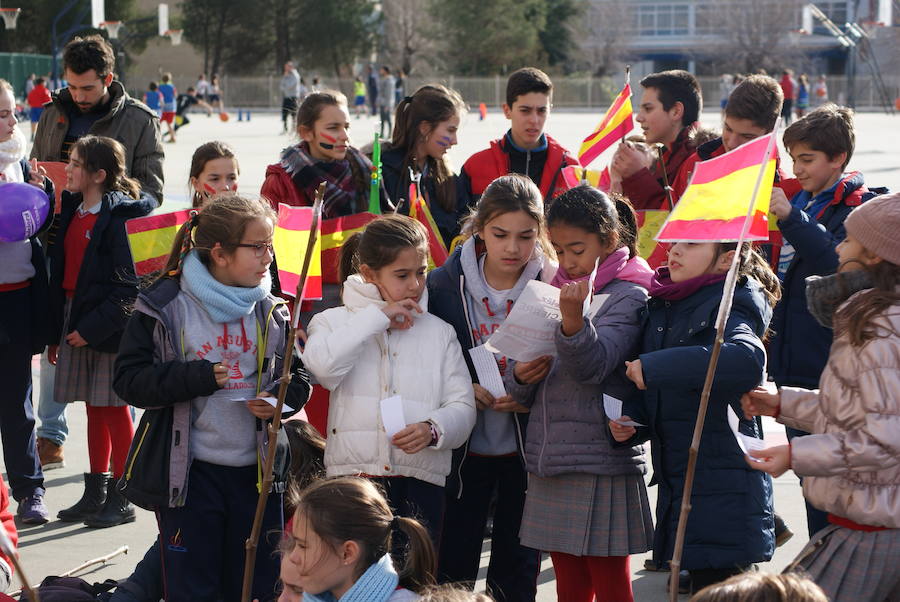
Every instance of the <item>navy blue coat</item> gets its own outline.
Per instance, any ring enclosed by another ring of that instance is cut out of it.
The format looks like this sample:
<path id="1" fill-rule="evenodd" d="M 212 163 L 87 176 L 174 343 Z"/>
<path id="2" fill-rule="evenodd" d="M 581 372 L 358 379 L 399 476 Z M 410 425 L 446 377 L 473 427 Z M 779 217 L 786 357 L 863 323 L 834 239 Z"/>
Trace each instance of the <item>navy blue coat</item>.
<path id="1" fill-rule="evenodd" d="M 138 292 L 138 285 L 125 228 L 126 220 L 149 214 L 155 206 L 154 199 L 145 194 L 135 201 L 120 191 L 105 193 L 78 276 L 69 319 L 69 332 L 77 330 L 93 350 L 116 354 L 132 306 Z M 63 333 L 65 293 L 62 287 L 65 268 L 64 240 L 67 229 L 82 199 L 81 194 L 72 194 L 66 191 L 62 195 L 62 208 L 58 217 L 58 232 L 47 250 L 50 264 L 50 344 L 59 344 Z"/>
<path id="2" fill-rule="evenodd" d="M 467 198 L 461 191 L 461 184 L 457 176 L 452 176 L 457 190 L 456 201 L 457 205 L 453 211 L 447 211 L 437 200 L 437 194 L 436 183 L 433 176 L 433 172 L 428 170 L 422 179 L 422 184 L 429 208 L 445 244 L 448 248 L 452 241 L 460 232 L 460 223 L 466 216 L 468 209 L 466 202 Z M 396 207 L 401 197 L 405 201 L 400 208 L 400 213 L 409 214 L 409 174 L 404 164 L 406 151 L 398 148 L 386 150 L 381 154 L 383 185 L 388 197 Z"/>
<path id="3" fill-rule="evenodd" d="M 836 247 L 846 236 L 844 221 L 854 208 L 875 195 L 888 192 L 883 188 L 870 190 L 865 187 L 861 173 L 855 171 L 839 183 L 832 202 L 823 209 L 818 216 L 812 216 L 796 206 L 785 220 L 779 220 L 778 225 L 784 238 L 794 246 L 795 254 L 784 276 L 782 297 L 775 309 L 771 326 L 774 334 L 769 346 L 769 375 L 779 386 L 786 385 L 813 389 L 818 388 L 819 379 L 827 361 L 832 341 L 832 330 L 822 326 L 814 319 L 807 308 L 806 291 L 806 278 L 813 275 L 823 276 L 835 273 L 838 265 Z"/>
<path id="4" fill-rule="evenodd" d="M 741 432 L 761 437 L 756 421 L 745 419 L 740 409 L 740 395 L 762 382 L 766 357 L 762 339 L 772 313 L 759 283 L 751 279 L 737 287 L 733 307 L 726 329 L 699 450 L 682 562 L 682 569 L 726 568 L 770 560 L 774 551 L 774 525 L 771 478 L 766 474 L 749 468 L 729 428 L 725 413 L 730 404 L 741 419 Z M 672 558 L 690 446 L 701 394 L 715 333 L 715 319 L 725 283 L 721 282 L 704 287 L 686 299 L 671 302 L 655 297 L 649 302 L 640 358 L 647 390 L 625 403 L 624 413 L 648 427 L 638 429 L 636 441 L 651 440 L 654 474 L 652 484 L 658 484 L 654 558 L 659 563 Z"/>
<path id="5" fill-rule="evenodd" d="M 471 325 L 469 321 L 465 296 L 465 277 L 461 263 L 462 244 L 454 252 L 443 265 L 429 273 L 427 279 L 428 301 L 428 311 L 453 326 L 462 349 L 464 358 L 474 383 L 478 382 L 477 375 L 470 357 L 467 351 L 475 346 Z M 460 470 L 468 449 L 468 440 L 465 445 L 454 450 L 452 467 L 445 486 L 446 491 L 454 496 L 461 492 Z M 524 440 L 529 417 L 529 413 L 512 413 L 517 425 L 516 436 L 519 455 L 524 470 L 525 465 L 524 450 Z"/>

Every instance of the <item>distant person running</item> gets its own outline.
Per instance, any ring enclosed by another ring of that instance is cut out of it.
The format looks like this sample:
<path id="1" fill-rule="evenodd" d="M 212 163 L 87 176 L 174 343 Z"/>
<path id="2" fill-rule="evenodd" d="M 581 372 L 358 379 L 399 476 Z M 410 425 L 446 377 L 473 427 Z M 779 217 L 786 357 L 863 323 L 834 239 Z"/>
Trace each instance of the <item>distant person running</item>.
<path id="1" fill-rule="evenodd" d="M 212 106 L 200 98 L 194 87 L 189 87 L 185 94 L 179 94 L 176 100 L 176 107 L 175 124 L 174 128 L 176 131 L 181 127 L 187 125 L 190 121 L 187 116 L 187 112 L 193 105 L 197 105 L 205 109 L 209 117 L 212 113 Z"/>
<path id="2" fill-rule="evenodd" d="M 175 134 L 174 122 L 177 110 L 177 90 L 172 83 L 172 77 L 171 73 L 164 73 L 161 79 L 162 81 L 158 88 L 163 97 L 161 121 L 167 125 L 167 130 L 169 137 L 168 141 L 173 143 L 176 141 Z"/>
<path id="3" fill-rule="evenodd" d="M 159 89 L 158 85 L 155 81 L 151 81 L 148 86 L 148 90 L 143 94 L 143 103 L 149 108 L 159 117 L 161 117 L 163 96 Z"/>

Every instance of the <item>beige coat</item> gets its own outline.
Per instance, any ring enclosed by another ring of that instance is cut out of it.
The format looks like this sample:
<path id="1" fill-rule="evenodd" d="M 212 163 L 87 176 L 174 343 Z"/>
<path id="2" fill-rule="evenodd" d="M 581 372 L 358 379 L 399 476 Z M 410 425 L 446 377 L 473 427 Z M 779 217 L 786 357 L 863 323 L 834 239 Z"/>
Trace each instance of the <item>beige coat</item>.
<path id="1" fill-rule="evenodd" d="M 782 388 L 780 422 L 813 433 L 813 435 L 794 439 L 792 445 L 792 469 L 803 478 L 804 496 L 816 507 L 864 525 L 900 528 L 900 333 L 900 305 L 895 305 L 875 319 L 882 337 L 871 340 L 861 347 L 853 347 L 846 335 L 836 338 L 832 346 L 828 362 L 820 380 L 820 389 L 812 391 L 786 387 Z"/>

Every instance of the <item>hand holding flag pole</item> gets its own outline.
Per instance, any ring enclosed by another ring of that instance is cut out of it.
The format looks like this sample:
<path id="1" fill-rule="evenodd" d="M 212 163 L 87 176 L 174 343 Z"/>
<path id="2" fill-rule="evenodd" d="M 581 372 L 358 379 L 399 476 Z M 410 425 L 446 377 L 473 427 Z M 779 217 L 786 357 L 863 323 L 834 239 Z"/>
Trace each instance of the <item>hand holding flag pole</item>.
<path id="1" fill-rule="evenodd" d="M 757 211 L 756 202 L 766 174 L 774 160 L 772 156 L 775 146 L 775 135 L 770 133 L 764 157 L 759 167 L 755 184 L 737 241 L 737 247 L 726 277 L 716 320 L 716 337 L 713 345 L 702 391 L 690 448 L 674 548 L 670 566 L 671 570 L 669 588 L 670 602 L 678 602 L 678 581 L 688 516 L 691 509 L 691 496 L 701 438 L 708 406 L 710 393 L 725 334 L 725 327 L 729 318 L 738 277 L 742 244 L 749 236 L 753 219 Z M 780 118 L 773 131 L 777 132 L 780 126 Z"/>
<path id="2" fill-rule="evenodd" d="M 282 353 L 283 363 L 274 415 L 268 426 L 268 442 L 265 455 L 261 486 L 251 532 L 245 544 L 246 551 L 241 598 L 242 602 L 250 602 L 252 583 L 257 550 L 257 545 L 262 525 L 262 521 L 269 493 L 274 479 L 273 474 L 277 442 L 277 434 L 281 426 L 281 417 L 287 391 L 291 378 L 291 365 L 299 326 L 300 308 L 318 234 L 322 203 L 325 191 L 325 182 L 318 186 L 313 207 L 313 218 L 302 269 L 297 287 L 290 330 Z"/>

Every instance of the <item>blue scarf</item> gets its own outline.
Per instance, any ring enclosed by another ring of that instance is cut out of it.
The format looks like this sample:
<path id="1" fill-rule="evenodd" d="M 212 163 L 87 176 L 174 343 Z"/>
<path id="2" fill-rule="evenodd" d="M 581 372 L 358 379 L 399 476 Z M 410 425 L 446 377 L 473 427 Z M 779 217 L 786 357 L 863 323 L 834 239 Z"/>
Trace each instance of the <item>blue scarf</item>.
<path id="1" fill-rule="evenodd" d="M 197 256 L 196 250 L 191 250 L 184 259 L 180 282 L 183 289 L 198 299 L 215 322 L 224 323 L 232 322 L 252 313 L 256 303 L 264 299 L 271 288 L 271 278 L 268 270 L 260 285 L 252 288 L 223 285 L 213 277 Z"/>
<path id="2" fill-rule="evenodd" d="M 386 602 L 393 595 L 399 582 L 399 578 L 389 554 L 385 554 L 379 561 L 369 567 L 347 592 L 340 598 L 340 602 Z M 316 595 L 304 591 L 303 598 L 304 602 L 336 602 L 337 598 L 329 591 Z"/>

